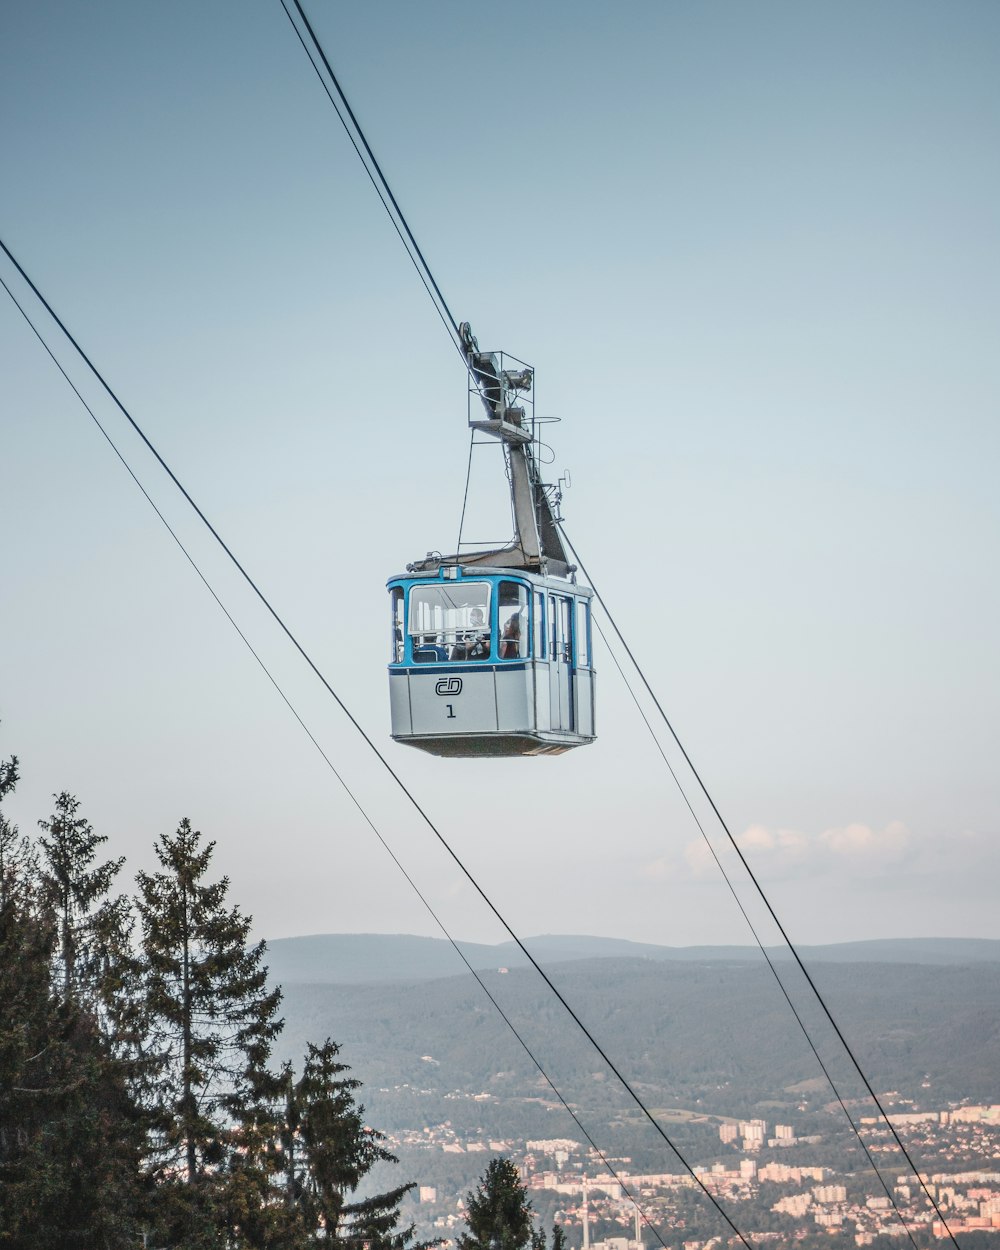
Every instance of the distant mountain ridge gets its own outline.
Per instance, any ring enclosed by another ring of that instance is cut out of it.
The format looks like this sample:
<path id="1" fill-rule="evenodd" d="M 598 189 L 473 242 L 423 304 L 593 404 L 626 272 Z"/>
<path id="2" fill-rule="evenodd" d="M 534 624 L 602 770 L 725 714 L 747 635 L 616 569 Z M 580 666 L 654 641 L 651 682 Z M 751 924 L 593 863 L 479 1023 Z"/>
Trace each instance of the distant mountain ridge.
<path id="1" fill-rule="evenodd" d="M 467 968 L 446 939 L 397 934 L 322 934 L 270 940 L 267 957 L 273 981 L 285 985 L 352 985 L 393 982 L 409 983 L 467 974 Z M 1000 962 L 1000 940 L 955 938 L 880 939 L 798 947 L 804 963 L 886 963 L 951 966 Z M 673 947 L 584 935 L 545 935 L 525 939 L 525 946 L 542 966 L 592 959 L 633 959 L 664 962 L 759 962 L 763 959 L 757 946 L 707 946 Z M 462 952 L 477 971 L 524 967 L 528 961 L 512 941 L 494 945 L 459 941 Z M 785 947 L 770 947 L 768 955 L 778 961 L 792 958 Z"/>

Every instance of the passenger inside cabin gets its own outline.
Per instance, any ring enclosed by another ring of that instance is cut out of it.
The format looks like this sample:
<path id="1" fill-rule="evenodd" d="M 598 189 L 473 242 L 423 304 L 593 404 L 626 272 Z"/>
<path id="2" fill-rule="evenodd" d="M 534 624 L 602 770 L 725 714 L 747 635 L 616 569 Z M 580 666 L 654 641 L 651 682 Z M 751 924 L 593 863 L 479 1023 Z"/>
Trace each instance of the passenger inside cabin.
<path id="1" fill-rule="evenodd" d="M 518 613 L 514 613 L 508 618 L 503 627 L 499 651 L 500 659 L 513 659 L 519 657 L 520 633 L 520 617 Z"/>
<path id="2" fill-rule="evenodd" d="M 485 614 L 481 608 L 475 607 L 471 609 L 469 621 L 470 628 L 463 632 L 463 636 L 452 649 L 450 657 L 451 661 L 484 660 L 488 658 L 490 653 L 490 638 L 486 625 Z"/>

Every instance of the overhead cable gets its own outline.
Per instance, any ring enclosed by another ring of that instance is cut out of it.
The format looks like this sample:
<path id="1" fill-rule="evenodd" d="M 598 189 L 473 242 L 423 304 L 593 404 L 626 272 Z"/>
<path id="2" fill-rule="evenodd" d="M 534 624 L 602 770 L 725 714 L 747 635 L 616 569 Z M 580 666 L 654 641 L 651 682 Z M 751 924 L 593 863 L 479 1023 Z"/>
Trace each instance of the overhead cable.
<path id="1" fill-rule="evenodd" d="M 471 376 L 472 371 L 462 346 L 458 323 L 453 315 L 382 169 L 368 141 L 307 15 L 298 0 L 291 0 L 309 37 L 309 44 L 297 24 L 286 0 L 281 0 L 282 7 L 347 135 L 406 250 L 438 314 Z M 316 61 L 318 56 L 340 100 L 335 99 Z"/>
<path id="2" fill-rule="evenodd" d="M 325 68 L 367 156 L 368 161 L 362 156 L 351 130 L 344 116 L 326 85 L 313 56 L 294 20 L 285 0 L 281 0 L 282 5 L 320 80 L 340 120 L 377 191 L 380 183 L 385 191 L 385 196 L 379 191 L 380 199 L 395 224 L 395 219 L 386 200 L 387 196 L 420 263 L 417 266 L 417 260 L 407 247 L 412 263 L 426 276 L 425 287 L 430 283 L 439 303 L 434 303 L 443 321 L 445 314 L 454 333 L 458 335 L 458 326 L 442 293 L 396 199 L 349 102 L 313 27 L 308 18 L 299 0 L 292 1 L 315 49 Z M 826 1004 L 788 937 L 745 859 L 736 844 L 701 779 L 676 736 L 659 703 L 653 694 L 624 639 L 619 632 L 610 613 L 602 600 L 602 606 L 616 632 L 655 702 L 659 712 L 682 752 L 688 765 L 722 825 L 768 909 L 771 913 L 790 951 L 804 974 L 809 985 L 834 1029 L 880 1112 L 885 1118 L 886 1114 L 850 1047 L 833 1018 Z M 905 1158 L 919 1179 L 919 1174 L 894 1127 L 890 1124 L 889 1126 Z M 920 1179 L 920 1184 L 946 1229 L 947 1225 L 936 1201 L 924 1182 Z M 463 358 L 463 363 L 475 382 L 475 376 L 459 340 L 453 339 Z M 582 570 L 584 564 L 575 556 Z M 465 506 L 463 502 L 463 521 Z M 401 228 L 397 225 L 397 233 Z"/>
<path id="3" fill-rule="evenodd" d="M 911 1244 L 917 1250 L 913 1235 L 905 1220 L 894 1195 L 877 1164 L 846 1103 L 804 1022 L 753 922 L 750 917 L 732 880 L 720 858 L 677 773 L 664 750 L 640 702 L 599 622 L 594 618 L 595 626 L 657 750 L 661 757 L 732 896 L 772 975 L 834 1095 Z"/>
<path id="4" fill-rule="evenodd" d="M 460 857 L 354 715 L 258 585 L 125 406 L 71 332 L 1 238 L 0 247 L 82 359 L 85 364 L 229 559 L 248 586 L 372 752 L 483 902 L 600 1057 L 659 1137 L 668 1146 L 732 1231 L 748 1250 L 752 1250 L 751 1244 L 737 1226 L 591 1031 L 535 958 Z"/>
<path id="5" fill-rule="evenodd" d="M 5 280 L 0 275 L 0 284 L 82 405 L 105 440 L 191 567 L 237 634 L 267 679 L 317 751 L 345 793 L 477 983 L 599 1159 L 628 1197 L 640 1217 L 664 1250 L 669 1250 L 666 1243 L 630 1188 L 567 1101 L 527 1042 L 466 956 L 458 942 L 393 850 L 362 804 L 300 714 L 168 520 L 151 496 L 112 437 L 82 394 Z"/>
<path id="6" fill-rule="evenodd" d="M 851 1048 L 832 1015 L 828 1007 L 776 914 L 722 816 L 675 732 L 626 642 L 607 607 L 597 595 L 602 607 L 654 702 L 660 715 L 681 752 L 685 760 L 720 824 L 734 848 L 756 889 L 774 920 L 782 937 L 840 1041 L 879 1111 L 886 1121 L 904 1157 L 914 1172 L 924 1192 L 945 1228 L 949 1228 L 934 1197 L 923 1180 L 894 1126 L 889 1121 L 887 1115 Z M 429 282 L 440 303 L 438 310 L 440 316 L 443 309 L 454 333 L 458 335 L 458 326 L 415 238 L 390 187 L 352 108 L 351 107 L 328 58 L 299 0 L 292 0 L 311 41 L 327 72 L 347 113 L 371 164 L 371 168 L 360 152 L 341 110 L 337 106 L 319 71 L 314 59 L 294 20 L 285 0 L 280 1 L 313 65 L 338 115 L 354 146 L 357 153 L 377 190 L 379 189 L 371 169 L 373 168 L 392 205 L 420 263 L 418 270 L 422 269 Z M 454 340 L 463 358 L 463 362 L 475 382 L 475 377 L 459 340 Z M 388 213 L 393 216 L 385 197 L 380 193 L 380 198 Z M 582 562 L 574 551 L 574 557 L 586 577 L 587 575 Z M 558 527 L 567 543 L 570 543 L 560 523 Z M 411 260 L 416 266 L 417 262 L 411 252 Z M 463 521 L 465 507 L 463 502 Z M 467 478 L 466 491 L 468 486 Z"/>
<path id="7" fill-rule="evenodd" d="M 569 539 L 561 522 L 557 522 L 559 532 L 582 572 L 645 688 L 685 762 L 778 930 L 784 942 L 859 1076 L 872 1101 L 885 1121 L 899 1149 L 955 1247 L 960 1250 L 936 1199 L 904 1144 L 835 1018 L 763 889 L 663 708 L 654 691 L 578 553 Z"/>

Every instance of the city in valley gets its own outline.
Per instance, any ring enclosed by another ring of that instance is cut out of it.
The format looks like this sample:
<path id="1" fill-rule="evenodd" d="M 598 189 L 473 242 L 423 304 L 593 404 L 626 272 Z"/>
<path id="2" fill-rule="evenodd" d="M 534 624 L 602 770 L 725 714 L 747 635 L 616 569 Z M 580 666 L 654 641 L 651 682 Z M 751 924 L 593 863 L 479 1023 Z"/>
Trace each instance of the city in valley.
<path id="1" fill-rule="evenodd" d="M 847 1168 L 817 1164 L 824 1140 L 815 1133 L 800 1137 L 793 1116 L 779 1122 L 692 1116 L 717 1132 L 717 1158 L 692 1165 L 694 1177 L 677 1163 L 661 1171 L 639 1170 L 628 1157 L 610 1158 L 571 1138 L 520 1141 L 483 1138 L 456 1132 L 448 1122 L 426 1129 L 389 1134 L 389 1141 L 413 1169 L 431 1153 L 480 1156 L 483 1171 L 491 1154 L 504 1153 L 516 1162 L 537 1213 L 560 1223 L 573 1250 L 640 1250 L 664 1243 L 679 1250 L 703 1250 L 735 1240 L 701 1186 L 726 1210 L 752 1243 L 805 1243 L 869 1246 L 884 1235 L 925 1244 L 962 1234 L 995 1233 L 1000 1250 L 1000 1105 L 951 1105 L 944 1108 L 889 1111 L 889 1122 L 850 1108 L 872 1163 L 861 1154 Z M 443 1185 L 422 1184 L 419 1189 L 419 1209 L 413 1213 L 420 1227 L 447 1241 L 462 1229 L 464 1195 L 446 1192 Z M 910 1172 L 895 1136 L 922 1171 Z M 895 1104 L 892 1093 L 879 1100 L 887 1109 Z"/>

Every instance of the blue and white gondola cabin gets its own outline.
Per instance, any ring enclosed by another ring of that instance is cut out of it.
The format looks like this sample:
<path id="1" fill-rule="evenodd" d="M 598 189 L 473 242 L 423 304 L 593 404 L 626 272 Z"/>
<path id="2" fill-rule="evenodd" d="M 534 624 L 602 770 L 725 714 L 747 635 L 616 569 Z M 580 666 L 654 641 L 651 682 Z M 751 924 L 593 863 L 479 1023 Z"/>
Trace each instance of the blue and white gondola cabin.
<path id="1" fill-rule="evenodd" d="M 392 739 L 437 755 L 453 757 L 555 755 L 595 739 L 595 684 L 591 628 L 591 589 L 578 585 L 562 539 L 556 508 L 560 491 L 540 480 L 538 449 L 540 445 L 531 397 L 533 370 L 523 362 L 481 351 L 466 322 L 458 329 L 470 372 L 470 398 L 485 409 L 485 419 L 469 419 L 473 432 L 487 435 L 503 448 L 515 526 L 513 541 L 493 550 L 462 551 L 447 556 L 431 553 L 388 582 L 392 607 L 392 650 L 389 667 Z"/>
<path id="2" fill-rule="evenodd" d="M 441 756 L 498 756 L 557 754 L 594 740 L 594 682 L 590 614 L 591 590 L 557 578 L 493 568 L 448 566 L 431 576 L 399 576 L 388 581 L 392 607 L 392 654 L 389 672 L 392 738 Z"/>

